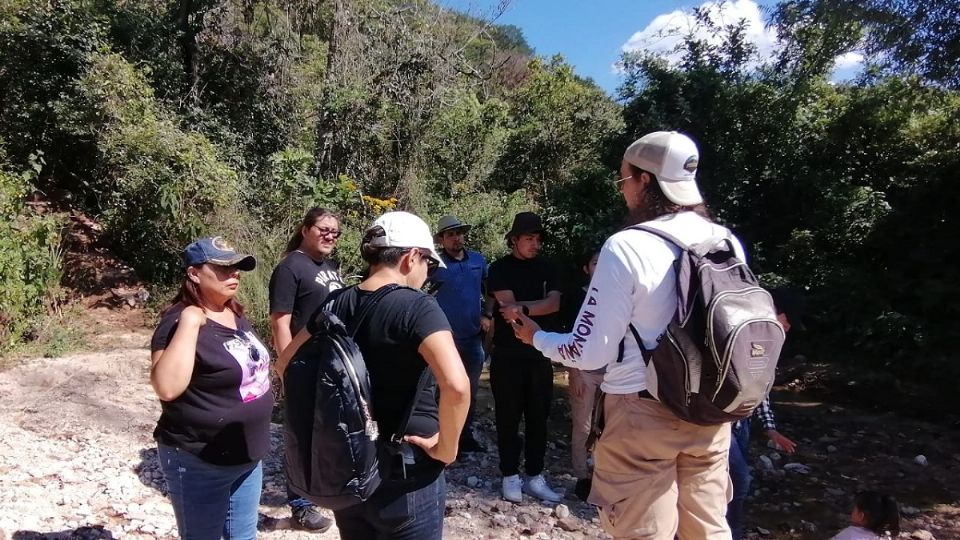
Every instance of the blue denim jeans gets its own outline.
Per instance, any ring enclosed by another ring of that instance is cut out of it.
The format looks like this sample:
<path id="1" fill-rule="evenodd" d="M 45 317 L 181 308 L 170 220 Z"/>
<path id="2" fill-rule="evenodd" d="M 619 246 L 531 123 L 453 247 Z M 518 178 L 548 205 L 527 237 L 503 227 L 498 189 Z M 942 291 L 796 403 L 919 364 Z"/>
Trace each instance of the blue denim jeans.
<path id="1" fill-rule="evenodd" d="M 465 340 L 457 340 L 455 344 L 464 366 L 470 382 L 470 405 L 464 427 L 461 433 L 461 439 L 472 436 L 472 426 L 475 416 L 476 396 L 485 356 L 480 335 L 473 338 Z"/>
<path id="2" fill-rule="evenodd" d="M 729 458 L 729 467 L 733 488 L 733 496 L 727 511 L 727 521 L 730 526 L 733 540 L 739 540 L 743 537 L 744 521 L 744 507 L 746 499 L 750 491 L 751 478 L 749 466 L 749 454 L 750 422 L 749 418 L 732 423 L 732 428 Z"/>
<path id="3" fill-rule="evenodd" d="M 342 540 L 442 540 L 442 534 L 446 492 L 444 475 L 442 471 L 437 478 L 430 483 L 418 489 L 407 491 L 398 484 L 390 481 L 384 482 L 368 501 L 333 513 Z"/>
<path id="4" fill-rule="evenodd" d="M 224 466 L 211 464 L 180 448 L 158 445 L 159 458 L 173 506 L 180 537 L 185 540 L 218 540 L 222 537 L 231 540 L 242 540 L 255 539 L 257 534 L 258 511 L 262 484 L 262 466 L 260 461 L 236 466 Z"/>

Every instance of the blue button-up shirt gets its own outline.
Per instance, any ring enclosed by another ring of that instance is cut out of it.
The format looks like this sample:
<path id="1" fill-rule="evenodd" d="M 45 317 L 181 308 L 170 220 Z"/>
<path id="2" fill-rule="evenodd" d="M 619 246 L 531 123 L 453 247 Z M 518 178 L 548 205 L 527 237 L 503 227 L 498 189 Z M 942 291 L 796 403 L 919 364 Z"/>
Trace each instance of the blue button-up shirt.
<path id="1" fill-rule="evenodd" d="M 432 279 L 441 284 L 436 295 L 436 299 L 449 320 L 455 340 L 461 341 L 477 337 L 480 333 L 480 318 L 483 307 L 483 285 L 487 276 L 487 261 L 478 251 L 464 250 L 465 255 L 460 261 L 451 257 L 441 249 L 440 254 L 446 264 L 446 268 L 438 268 Z"/>

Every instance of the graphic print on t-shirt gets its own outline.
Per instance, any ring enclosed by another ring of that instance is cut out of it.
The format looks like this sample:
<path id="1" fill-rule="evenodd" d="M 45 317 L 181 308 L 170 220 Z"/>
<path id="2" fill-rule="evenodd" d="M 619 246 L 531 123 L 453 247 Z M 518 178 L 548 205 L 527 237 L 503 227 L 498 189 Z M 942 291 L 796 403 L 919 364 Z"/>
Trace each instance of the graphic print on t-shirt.
<path id="1" fill-rule="evenodd" d="M 269 375 L 269 353 L 252 332 L 246 331 L 225 342 L 224 347 L 233 357 L 241 367 L 242 377 L 239 392 L 242 401 L 246 403 L 255 400 L 270 390 Z"/>
<path id="2" fill-rule="evenodd" d="M 338 271 L 334 270 L 320 270 L 315 277 L 315 282 L 327 288 L 328 293 L 339 289 L 343 287 Z"/>

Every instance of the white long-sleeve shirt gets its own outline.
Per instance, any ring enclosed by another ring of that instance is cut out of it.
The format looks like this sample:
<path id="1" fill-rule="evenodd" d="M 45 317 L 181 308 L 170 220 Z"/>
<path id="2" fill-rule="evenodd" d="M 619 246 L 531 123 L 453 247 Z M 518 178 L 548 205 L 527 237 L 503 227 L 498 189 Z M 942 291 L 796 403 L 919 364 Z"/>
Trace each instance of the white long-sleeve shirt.
<path id="1" fill-rule="evenodd" d="M 679 255 L 679 248 L 657 236 L 645 231 L 627 229 L 612 235 L 602 246 L 595 272 L 571 333 L 562 334 L 539 331 L 533 337 L 533 346 L 550 359 L 570 367 L 588 370 L 607 367 L 601 389 L 609 394 L 627 394 L 645 390 L 645 367 L 640 349 L 627 326 L 632 322 L 648 350 L 652 350 L 677 309 L 676 277 L 673 265 Z M 662 230 L 688 245 L 704 241 L 712 237 L 722 238 L 730 234 L 724 227 L 709 222 L 691 211 L 663 216 L 645 224 Z M 746 260 L 740 241 L 733 237 L 734 248 L 738 256 Z M 623 360 L 617 363 L 619 344 L 625 337 Z"/>

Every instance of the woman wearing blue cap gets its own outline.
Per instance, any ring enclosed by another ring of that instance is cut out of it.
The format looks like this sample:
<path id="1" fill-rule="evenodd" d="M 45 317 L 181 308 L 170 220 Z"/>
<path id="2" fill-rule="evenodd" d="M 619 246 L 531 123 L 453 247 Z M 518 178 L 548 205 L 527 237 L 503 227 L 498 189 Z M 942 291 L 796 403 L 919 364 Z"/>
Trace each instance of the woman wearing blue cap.
<path id="1" fill-rule="evenodd" d="M 244 315 L 244 308 L 234 298 L 238 289 L 240 272 L 252 270 L 257 264 L 253 256 L 238 254 L 221 236 L 201 239 L 188 245 L 183 254 L 185 273 L 180 291 L 162 315 L 151 342 L 152 358 L 151 383 L 161 402 L 162 412 L 154 434 L 181 538 L 201 540 L 227 538 L 235 540 L 255 538 L 262 481 L 261 460 L 270 450 L 269 425 L 273 402 L 269 379 L 269 353 Z"/>

